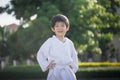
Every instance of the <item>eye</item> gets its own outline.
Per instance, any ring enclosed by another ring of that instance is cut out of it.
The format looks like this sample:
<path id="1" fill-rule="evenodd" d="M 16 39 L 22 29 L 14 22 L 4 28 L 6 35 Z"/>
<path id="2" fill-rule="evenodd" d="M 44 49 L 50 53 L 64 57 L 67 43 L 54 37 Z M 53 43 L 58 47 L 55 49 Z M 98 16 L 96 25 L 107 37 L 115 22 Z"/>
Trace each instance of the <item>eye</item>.
<path id="1" fill-rule="evenodd" d="M 60 26 L 56 25 L 55 25 L 56 28 Z"/>
<path id="2" fill-rule="evenodd" d="M 67 26 L 63 24 L 60 26 L 65 27 Z"/>

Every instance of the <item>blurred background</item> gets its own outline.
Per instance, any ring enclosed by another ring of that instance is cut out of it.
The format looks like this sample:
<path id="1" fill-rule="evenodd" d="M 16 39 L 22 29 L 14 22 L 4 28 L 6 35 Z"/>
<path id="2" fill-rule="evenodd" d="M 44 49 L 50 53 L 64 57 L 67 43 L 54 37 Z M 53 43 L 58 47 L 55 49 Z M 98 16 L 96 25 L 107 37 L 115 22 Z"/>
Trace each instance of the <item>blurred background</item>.
<path id="1" fill-rule="evenodd" d="M 76 74 L 78 78 L 84 78 L 83 80 L 87 80 L 84 77 L 86 77 L 95 76 L 95 73 L 99 73 L 99 72 L 103 71 L 104 75 L 100 76 L 100 74 L 96 76 L 100 78 L 104 77 L 109 78 L 111 75 L 112 77 L 111 80 L 119 80 L 120 66 L 120 12 L 120 0 L 9 0 L 7 1 L 9 2 L 2 6 L 0 6 L 0 14 L 4 14 L 5 13 L 12 16 L 13 17 L 17 20 L 17 23 L 11 21 L 11 23 L 3 25 L 2 23 L 0 26 L 0 68 L 1 78 L 5 78 L 7 73 L 8 78 L 12 79 L 16 76 L 13 77 L 12 72 L 14 72 L 17 70 L 18 74 L 17 79 L 23 77 L 28 79 L 28 76 L 20 76 L 24 71 L 29 72 L 25 74 L 30 74 L 30 73 L 31 68 L 36 75 L 36 76 L 31 77 L 30 79 L 35 77 L 36 79 L 43 77 L 40 80 L 44 79 L 46 76 L 46 73 L 38 72 L 38 73 L 35 71 L 39 71 L 40 68 L 36 60 L 36 54 L 41 45 L 47 38 L 52 36 L 53 34 L 50 28 L 51 26 L 50 21 L 53 16 L 57 14 L 63 14 L 65 15 L 69 18 L 70 22 L 70 31 L 65 35 L 69 38 L 74 42 L 76 49 L 78 53 L 79 61 L 79 65 L 80 69 L 79 70 Z M 5 17 L 0 18 L 0 22 L 6 21 L 9 18 Z M 0 4 L 1 3 L 8 0 L 0 0 Z M 44 77 L 37 74 L 41 73 L 39 74 L 45 74 Z M 109 74 L 105 76 L 106 72 L 108 73 L 111 72 L 109 76 Z M 113 73 L 117 74 L 116 76 L 112 76 Z M 90 71 L 94 74 L 90 75 Z M 91 80 L 95 80 L 97 79 L 93 79 Z M 34 66 L 34 71 L 33 69 Z"/>

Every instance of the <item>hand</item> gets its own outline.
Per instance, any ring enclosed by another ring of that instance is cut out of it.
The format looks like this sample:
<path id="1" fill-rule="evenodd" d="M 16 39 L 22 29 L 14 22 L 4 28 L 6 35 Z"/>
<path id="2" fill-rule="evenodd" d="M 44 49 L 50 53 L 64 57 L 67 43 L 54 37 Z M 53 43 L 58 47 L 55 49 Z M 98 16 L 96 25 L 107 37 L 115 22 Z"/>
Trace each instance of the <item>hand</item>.
<path id="1" fill-rule="evenodd" d="M 53 59 L 47 67 L 47 69 L 53 69 L 55 67 L 56 63 L 55 64 Z"/>
<path id="2" fill-rule="evenodd" d="M 69 65 L 70 68 L 73 69 L 72 65 Z"/>

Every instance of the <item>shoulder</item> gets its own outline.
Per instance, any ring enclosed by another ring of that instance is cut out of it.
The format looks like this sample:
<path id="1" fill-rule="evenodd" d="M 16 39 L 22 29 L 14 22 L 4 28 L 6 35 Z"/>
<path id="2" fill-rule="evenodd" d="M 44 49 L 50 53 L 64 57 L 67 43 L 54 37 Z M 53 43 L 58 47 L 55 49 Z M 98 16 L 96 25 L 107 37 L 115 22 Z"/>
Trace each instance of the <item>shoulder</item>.
<path id="1" fill-rule="evenodd" d="M 50 37 L 42 44 L 50 44 L 52 41 L 52 37 Z"/>
<path id="2" fill-rule="evenodd" d="M 49 37 L 49 38 L 45 40 L 43 44 L 42 43 L 41 47 L 49 47 L 51 45 L 52 41 L 52 37 Z"/>
<path id="3" fill-rule="evenodd" d="M 73 41 L 66 37 L 67 42 L 72 45 L 74 45 Z"/>

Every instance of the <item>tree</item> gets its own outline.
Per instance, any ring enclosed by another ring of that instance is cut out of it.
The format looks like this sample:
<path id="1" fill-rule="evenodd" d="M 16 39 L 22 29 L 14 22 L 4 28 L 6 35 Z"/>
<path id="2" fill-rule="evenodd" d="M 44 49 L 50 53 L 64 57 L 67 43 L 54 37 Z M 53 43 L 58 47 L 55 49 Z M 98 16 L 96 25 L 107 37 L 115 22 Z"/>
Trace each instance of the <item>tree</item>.
<path id="1" fill-rule="evenodd" d="M 8 35 L 8 31 L 6 27 L 0 27 L 0 57 L 5 57 L 9 55 L 9 46 L 7 42 Z"/>
<path id="2" fill-rule="evenodd" d="M 27 58 L 32 59 L 36 59 L 36 53 L 40 46 L 43 42 L 44 41 L 51 35 L 50 29 L 47 28 L 51 28 L 49 26 L 49 21 L 47 17 L 41 17 L 39 18 L 38 18 L 35 20 L 31 22 L 31 21 L 27 24 L 29 24 L 29 27 L 27 28 L 20 27 L 17 32 L 14 33 L 8 38 L 9 44 L 11 47 L 11 55 L 12 53 L 11 57 L 14 59 L 20 60 L 21 61 Z"/>
<path id="3" fill-rule="evenodd" d="M 71 33 L 74 35 L 79 35 L 77 36 L 70 36 L 77 41 L 76 42 L 76 43 L 79 53 L 85 53 L 87 51 L 89 53 L 102 53 L 103 56 L 106 56 L 106 57 L 101 59 L 104 61 L 108 60 L 107 58 L 106 51 L 108 50 L 108 43 L 111 42 L 112 38 L 112 37 L 114 33 L 119 34 L 119 29 L 120 23 L 119 25 L 120 16 L 116 14 L 114 14 L 111 12 L 107 11 L 108 8 L 105 7 L 99 4 L 101 3 L 96 1 L 98 0 L 86 0 L 88 1 L 82 0 L 78 0 L 76 5 L 74 9 L 78 10 L 79 12 L 78 11 L 78 16 L 74 22 L 78 24 L 75 24 L 74 29 L 72 27 Z M 106 5 L 108 5 L 107 3 Z M 109 2 L 110 4 L 110 1 Z M 75 33 L 72 33 L 73 32 Z"/>
<path id="4" fill-rule="evenodd" d="M 119 7 L 120 1 L 118 0 L 73 0 L 54 0 L 56 1 L 50 0 L 26 0 L 28 1 L 22 0 L 11 0 L 11 5 L 14 7 L 10 8 L 8 6 L 5 10 L 9 13 L 11 13 L 13 12 L 17 19 L 23 19 L 23 22 L 29 24 L 29 27 L 25 29 L 23 28 L 22 28 L 17 32 L 16 36 L 18 36 L 18 40 L 17 45 L 19 42 L 21 46 L 20 46 L 23 52 L 21 53 L 26 53 L 26 55 L 31 55 L 29 54 L 35 53 L 38 48 L 38 44 L 41 45 L 41 44 L 46 37 L 50 36 L 51 32 L 47 35 L 48 32 L 45 31 L 50 29 L 49 28 L 45 26 L 49 26 L 50 28 L 50 24 L 49 22 L 51 18 L 54 14 L 62 13 L 69 17 L 71 27 L 70 30 L 67 35 L 70 39 L 72 39 L 75 44 L 77 50 L 79 54 L 87 53 L 91 54 L 94 53 L 98 53 L 102 54 L 102 56 L 106 55 L 106 52 L 108 48 L 108 43 L 111 42 L 113 35 L 119 34 L 119 30 L 120 24 L 119 25 L 120 19 L 120 15 L 115 14 L 115 9 Z M 37 18 L 33 21 L 30 20 L 30 17 L 35 14 L 37 14 Z M 32 39 L 33 40 L 28 40 L 30 37 L 31 35 Z M 108 58 L 101 59 L 105 61 L 108 60 L 106 59 Z M 40 36 L 38 39 L 39 34 L 45 34 Z M 40 33 L 38 29 L 42 30 Z M 32 43 L 36 42 L 35 45 Z M 15 42 L 14 44 L 17 46 Z M 22 52 L 17 51 L 20 53 Z M 41 21 L 42 23 L 39 22 Z M 37 26 L 39 25 L 40 27 Z M 35 33 L 33 32 L 36 31 Z M 27 43 L 26 41 L 27 39 Z M 40 43 L 39 41 L 40 39 Z"/>

